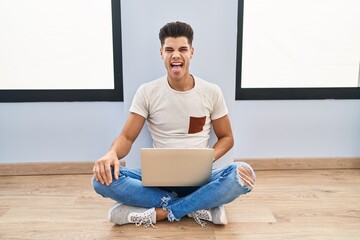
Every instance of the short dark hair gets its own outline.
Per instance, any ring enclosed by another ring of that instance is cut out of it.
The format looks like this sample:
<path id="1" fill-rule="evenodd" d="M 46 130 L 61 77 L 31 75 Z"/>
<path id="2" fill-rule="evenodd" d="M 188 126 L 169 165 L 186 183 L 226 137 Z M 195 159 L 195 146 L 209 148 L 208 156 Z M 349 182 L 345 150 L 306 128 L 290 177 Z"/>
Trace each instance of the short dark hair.
<path id="1" fill-rule="evenodd" d="M 161 44 L 162 47 L 167 37 L 172 37 L 176 38 L 177 37 L 186 37 L 190 46 L 192 45 L 193 37 L 193 30 L 190 25 L 187 24 L 183 22 L 175 21 L 177 22 L 172 22 L 168 23 L 161 28 L 159 33 L 159 37 Z"/>

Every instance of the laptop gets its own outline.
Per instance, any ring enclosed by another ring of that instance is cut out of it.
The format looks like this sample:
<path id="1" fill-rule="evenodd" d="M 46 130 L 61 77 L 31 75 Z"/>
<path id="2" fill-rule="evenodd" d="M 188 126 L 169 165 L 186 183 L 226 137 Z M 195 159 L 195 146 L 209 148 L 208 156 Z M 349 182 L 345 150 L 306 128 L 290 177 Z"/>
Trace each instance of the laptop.
<path id="1" fill-rule="evenodd" d="M 211 176 L 214 152 L 214 149 L 206 148 L 180 149 L 168 148 L 141 148 L 142 185 L 150 187 L 174 187 L 197 186 L 201 186 L 209 182 L 210 182 Z"/>

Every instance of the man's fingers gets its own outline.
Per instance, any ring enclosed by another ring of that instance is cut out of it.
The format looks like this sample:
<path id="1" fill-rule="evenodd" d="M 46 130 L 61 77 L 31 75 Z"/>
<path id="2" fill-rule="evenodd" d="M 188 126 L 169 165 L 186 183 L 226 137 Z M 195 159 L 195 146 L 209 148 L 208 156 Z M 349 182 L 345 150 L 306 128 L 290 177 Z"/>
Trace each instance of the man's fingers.
<path id="1" fill-rule="evenodd" d="M 96 166 L 95 164 L 92 170 L 94 179 L 97 181 L 98 181 L 96 174 Z"/>
<path id="2" fill-rule="evenodd" d="M 103 184 L 110 185 L 112 182 L 112 172 L 111 168 L 114 167 L 114 174 L 116 181 L 118 178 L 118 177 L 120 170 L 120 164 L 118 161 L 100 160 L 94 164 L 93 171 L 93 175 L 95 179 Z"/>
<path id="3" fill-rule="evenodd" d="M 114 177 L 117 181 L 118 179 L 118 178 L 120 170 L 120 165 L 119 161 L 116 161 L 114 164 Z"/>
<path id="4" fill-rule="evenodd" d="M 99 181 L 103 184 L 105 184 L 106 181 L 104 180 L 106 180 L 105 171 L 104 167 L 102 163 L 99 163 L 98 168 L 97 174 Z"/>
<path id="5" fill-rule="evenodd" d="M 104 164 L 104 172 L 105 176 L 104 176 L 106 180 L 106 184 L 109 185 L 112 181 L 111 169 L 110 164 L 106 164 L 108 163 Z"/>

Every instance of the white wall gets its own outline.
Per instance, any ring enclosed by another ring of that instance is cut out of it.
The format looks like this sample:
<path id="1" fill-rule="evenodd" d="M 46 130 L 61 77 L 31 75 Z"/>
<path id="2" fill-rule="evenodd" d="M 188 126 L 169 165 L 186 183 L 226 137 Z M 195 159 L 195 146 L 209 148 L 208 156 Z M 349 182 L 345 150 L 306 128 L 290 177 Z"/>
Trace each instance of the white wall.
<path id="1" fill-rule="evenodd" d="M 141 83 L 146 82 L 165 74 L 159 52 L 158 31 L 166 22 L 180 20 L 188 22 L 193 26 L 195 33 L 194 43 L 195 53 L 191 68 L 193 74 L 220 85 L 226 98 L 235 135 L 235 147 L 219 165 L 225 164 L 234 158 L 313 157 L 347 157 L 360 156 L 360 100 L 252 101 L 235 101 L 236 29 L 237 0 L 185 0 L 181 1 L 155 0 L 122 0 L 123 60 L 125 102 L 121 103 L 102 102 L 68 103 L 0 103 L 0 163 L 23 162 L 88 161 L 93 161 L 100 157 L 108 148 L 121 129 L 136 89 Z M 143 130 L 127 159 L 129 166 L 139 166 L 138 148 L 151 145 L 147 130 Z"/>
<path id="2" fill-rule="evenodd" d="M 108 148 L 120 130 L 123 123 L 123 103 L 94 102 L 90 103 L 71 102 L 67 103 L 0 103 L 0 163 L 33 162 L 81 161 L 92 161 L 101 156 Z"/>
<path id="3" fill-rule="evenodd" d="M 235 146 L 236 152 L 235 156 L 242 158 L 267 158 L 290 157 L 351 157 L 360 156 L 360 100 L 309 100 L 305 101 L 295 100 L 290 101 L 237 101 L 235 104 L 235 122 L 236 142 Z"/>

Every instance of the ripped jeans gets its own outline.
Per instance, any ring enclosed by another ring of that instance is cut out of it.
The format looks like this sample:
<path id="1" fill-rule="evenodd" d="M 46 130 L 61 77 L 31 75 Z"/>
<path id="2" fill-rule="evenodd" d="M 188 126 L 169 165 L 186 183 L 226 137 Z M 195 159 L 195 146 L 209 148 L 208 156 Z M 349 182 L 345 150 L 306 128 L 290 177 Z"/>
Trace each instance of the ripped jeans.
<path id="1" fill-rule="evenodd" d="M 248 185 L 239 177 L 237 167 L 242 166 L 248 168 L 251 172 L 254 182 L 256 178 L 254 171 L 247 163 L 242 162 L 238 162 L 219 169 L 213 169 L 210 183 L 200 187 L 143 187 L 141 181 L 141 169 L 132 169 L 121 167 L 118 181 L 113 178 L 113 182 L 109 186 L 102 184 L 94 179 L 92 180 L 95 191 L 104 197 L 107 197 L 127 205 L 149 208 L 162 208 L 169 211 L 168 218 L 169 221 L 179 220 L 189 213 L 199 210 L 213 208 L 230 202 L 242 195 L 251 191 L 253 187 Z"/>

